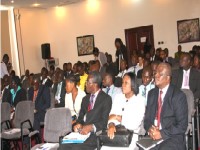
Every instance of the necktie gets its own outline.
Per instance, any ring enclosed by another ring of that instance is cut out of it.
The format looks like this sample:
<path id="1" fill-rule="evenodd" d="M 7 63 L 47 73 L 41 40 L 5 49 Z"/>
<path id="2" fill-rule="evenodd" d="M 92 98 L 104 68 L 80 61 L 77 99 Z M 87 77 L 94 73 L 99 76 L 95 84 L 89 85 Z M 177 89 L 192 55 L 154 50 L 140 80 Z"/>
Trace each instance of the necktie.
<path id="1" fill-rule="evenodd" d="M 38 90 L 36 91 L 34 91 L 33 101 L 34 103 L 37 97 L 38 91 Z"/>
<path id="2" fill-rule="evenodd" d="M 90 99 L 89 106 L 88 107 L 88 111 L 92 110 L 93 108 L 94 99 L 95 95 L 93 94 L 91 94 Z"/>
<path id="3" fill-rule="evenodd" d="M 162 95 L 163 91 L 161 89 L 160 92 L 158 99 L 158 103 L 157 114 L 157 127 L 160 127 L 160 118 L 162 107 Z"/>
<path id="4" fill-rule="evenodd" d="M 188 79 L 187 70 L 184 75 L 184 86 L 188 86 Z"/>
<path id="5" fill-rule="evenodd" d="M 110 87 L 107 87 L 107 89 L 106 93 L 108 94 L 109 93 Z"/>
<path id="6" fill-rule="evenodd" d="M 145 98 L 146 96 L 146 87 L 145 85 L 144 89 L 143 93 L 142 93 Z"/>

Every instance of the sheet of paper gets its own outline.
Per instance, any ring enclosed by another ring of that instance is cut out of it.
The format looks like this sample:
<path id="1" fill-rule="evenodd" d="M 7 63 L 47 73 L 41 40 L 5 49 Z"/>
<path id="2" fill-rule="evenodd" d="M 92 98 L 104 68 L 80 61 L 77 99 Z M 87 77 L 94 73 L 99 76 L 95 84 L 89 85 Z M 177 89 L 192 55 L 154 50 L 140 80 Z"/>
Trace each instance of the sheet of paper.
<path id="1" fill-rule="evenodd" d="M 55 144 L 57 143 L 46 143 L 44 144 L 35 150 L 49 150 L 57 145 Z"/>

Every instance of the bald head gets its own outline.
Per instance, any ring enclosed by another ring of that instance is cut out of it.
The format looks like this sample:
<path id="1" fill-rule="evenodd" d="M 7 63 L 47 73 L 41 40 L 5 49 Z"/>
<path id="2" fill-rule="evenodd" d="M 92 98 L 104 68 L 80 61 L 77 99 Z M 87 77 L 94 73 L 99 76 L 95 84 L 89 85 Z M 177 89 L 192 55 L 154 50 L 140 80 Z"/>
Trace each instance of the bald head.
<path id="1" fill-rule="evenodd" d="M 171 78 L 172 73 L 170 64 L 166 63 L 163 63 L 159 64 L 156 70 L 155 79 L 155 84 L 158 88 L 162 89 L 166 87 L 166 86 L 170 84 Z"/>

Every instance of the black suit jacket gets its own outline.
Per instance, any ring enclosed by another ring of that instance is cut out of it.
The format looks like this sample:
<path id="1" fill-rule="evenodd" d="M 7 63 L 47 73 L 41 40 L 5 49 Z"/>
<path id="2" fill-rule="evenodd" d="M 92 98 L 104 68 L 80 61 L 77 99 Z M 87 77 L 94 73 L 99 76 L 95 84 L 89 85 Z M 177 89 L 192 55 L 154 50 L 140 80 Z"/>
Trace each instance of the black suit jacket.
<path id="1" fill-rule="evenodd" d="M 47 80 L 44 85 L 48 87 L 51 87 L 53 83 L 52 80 L 51 81 L 48 77 Z M 41 84 L 43 81 L 42 79 Z"/>
<path id="2" fill-rule="evenodd" d="M 83 99 L 82 101 L 81 108 L 77 122 L 83 124 L 81 125 L 94 124 L 96 128 L 96 131 L 102 130 L 106 128 L 107 127 L 107 123 L 108 119 L 112 104 L 112 100 L 111 97 L 102 91 L 100 91 L 96 99 L 93 109 L 90 111 L 88 111 L 88 107 L 90 98 L 90 94 L 86 95 Z M 86 120 L 84 122 L 84 116 L 86 116 Z"/>
<path id="3" fill-rule="evenodd" d="M 193 92 L 195 100 L 197 98 L 200 98 L 200 72 L 199 72 L 193 68 L 191 68 L 189 78 L 189 86 L 191 91 Z M 176 69 L 178 70 L 174 70 L 172 73 L 172 84 L 176 85 L 179 89 L 180 88 L 182 87 L 183 77 L 183 69 Z"/>
<path id="4" fill-rule="evenodd" d="M 66 92 L 65 85 L 66 87 L 65 80 L 62 81 L 62 86 L 60 96 L 60 103 L 55 105 L 57 107 L 65 107 L 65 96 Z M 54 98 L 57 90 L 58 83 L 55 83 L 52 89 L 54 96 Z"/>
<path id="5" fill-rule="evenodd" d="M 187 128 L 188 122 L 188 109 L 186 97 L 184 93 L 174 86 L 170 84 L 166 94 L 164 98 L 164 100 L 161 113 L 161 123 L 162 129 L 160 130 L 162 138 L 167 142 L 171 144 L 170 145 L 163 143 L 166 146 L 168 145 L 170 148 L 170 150 L 184 150 L 185 148 L 185 133 Z M 158 97 L 159 93 L 159 89 L 156 87 L 149 92 L 148 97 L 147 105 L 145 114 L 144 125 L 145 130 L 148 131 L 151 126 L 154 125 L 154 121 L 156 116 Z M 167 147 L 163 147 L 163 148 L 167 148 Z M 161 145 L 159 146 L 162 146 L 162 142 Z"/>
<path id="6" fill-rule="evenodd" d="M 22 87 L 17 93 L 14 100 L 14 104 L 12 101 L 12 95 L 10 91 L 10 89 L 6 89 L 4 92 L 5 95 L 2 95 L 6 97 L 7 98 L 3 98 L 3 102 L 7 102 L 11 104 L 9 105 L 16 107 L 17 104 L 21 101 L 27 100 L 26 93 L 26 89 L 25 91 Z"/>
<path id="7" fill-rule="evenodd" d="M 47 87 L 43 85 L 40 85 L 37 96 L 35 102 L 35 109 L 39 112 L 44 112 L 45 114 L 46 110 L 47 109 L 50 107 L 50 100 L 51 102 L 50 95 L 50 89 Z M 28 94 L 28 99 L 32 101 L 33 101 L 34 90 L 32 86 L 30 89 L 29 87 Z"/>

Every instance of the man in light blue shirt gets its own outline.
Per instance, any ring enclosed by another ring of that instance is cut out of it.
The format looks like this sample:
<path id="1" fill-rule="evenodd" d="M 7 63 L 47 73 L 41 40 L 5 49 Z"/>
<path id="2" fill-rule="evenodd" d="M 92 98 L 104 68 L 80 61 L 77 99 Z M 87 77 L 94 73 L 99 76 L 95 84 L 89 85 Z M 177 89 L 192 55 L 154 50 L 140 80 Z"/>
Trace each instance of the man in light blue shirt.
<path id="1" fill-rule="evenodd" d="M 155 87 L 154 83 L 152 82 L 153 80 L 152 81 L 153 77 L 153 72 L 150 66 L 148 66 L 144 68 L 142 74 L 142 84 L 139 88 L 139 94 L 145 98 L 145 104 L 147 104 L 147 100 L 148 92 Z"/>
<path id="2" fill-rule="evenodd" d="M 103 81 L 103 86 L 106 87 L 102 89 L 104 92 L 111 96 L 113 102 L 114 98 L 115 100 L 115 95 L 118 93 L 122 93 L 122 92 L 121 88 L 115 87 L 113 83 L 114 83 L 114 75 L 112 73 L 108 73 L 108 72 L 104 74 Z"/>

